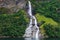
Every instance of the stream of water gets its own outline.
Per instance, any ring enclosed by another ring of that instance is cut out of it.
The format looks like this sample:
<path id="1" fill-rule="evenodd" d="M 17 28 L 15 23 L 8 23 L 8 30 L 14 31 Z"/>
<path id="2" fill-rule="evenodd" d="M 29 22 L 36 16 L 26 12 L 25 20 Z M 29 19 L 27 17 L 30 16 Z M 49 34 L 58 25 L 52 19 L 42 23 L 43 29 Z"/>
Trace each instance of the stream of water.
<path id="1" fill-rule="evenodd" d="M 32 15 L 32 10 L 31 3 L 32 2 L 28 1 L 29 6 L 28 4 L 29 9 L 28 7 L 28 13 L 30 18 L 30 22 L 29 25 L 25 31 L 25 33 L 24 37 L 26 37 L 25 40 L 39 40 L 39 27 L 37 26 L 37 22 L 36 17 Z"/>

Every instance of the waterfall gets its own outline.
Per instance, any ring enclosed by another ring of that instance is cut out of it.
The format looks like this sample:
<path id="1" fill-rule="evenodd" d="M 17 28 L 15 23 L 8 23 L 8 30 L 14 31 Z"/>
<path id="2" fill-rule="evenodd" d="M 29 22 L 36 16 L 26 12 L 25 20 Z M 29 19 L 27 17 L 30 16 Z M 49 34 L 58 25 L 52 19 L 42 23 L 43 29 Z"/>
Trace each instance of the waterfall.
<path id="1" fill-rule="evenodd" d="M 32 10 L 31 3 L 32 2 L 28 1 L 28 5 L 29 3 L 28 8 L 29 6 L 28 12 L 29 16 L 33 17 L 32 16 Z"/>
<path id="2" fill-rule="evenodd" d="M 34 15 L 33 17 L 35 21 L 35 27 L 37 28 L 36 35 L 35 37 L 38 38 L 39 36 L 39 27 L 37 25 L 37 21 Z"/>
<path id="3" fill-rule="evenodd" d="M 38 40 L 39 36 L 39 27 L 37 26 L 37 22 L 36 17 L 32 15 L 32 11 L 31 2 L 29 0 L 28 2 L 29 6 L 28 4 L 29 10 L 28 8 L 28 13 L 30 17 L 30 21 L 29 25 L 25 31 L 24 37 L 27 37 L 32 38 L 30 37 L 34 38 L 37 38 Z M 33 26 L 33 24 L 34 24 L 34 25 Z"/>

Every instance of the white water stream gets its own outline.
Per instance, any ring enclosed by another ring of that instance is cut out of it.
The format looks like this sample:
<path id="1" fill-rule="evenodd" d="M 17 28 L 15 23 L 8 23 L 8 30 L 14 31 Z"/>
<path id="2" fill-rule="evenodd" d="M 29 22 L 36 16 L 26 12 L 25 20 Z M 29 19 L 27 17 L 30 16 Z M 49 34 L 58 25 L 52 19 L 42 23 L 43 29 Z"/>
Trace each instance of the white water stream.
<path id="1" fill-rule="evenodd" d="M 29 25 L 25 31 L 25 33 L 24 37 L 33 38 L 35 38 L 39 39 L 39 27 L 37 26 L 37 22 L 36 17 L 32 15 L 32 11 L 31 2 L 29 0 L 28 2 L 29 6 L 28 4 L 29 10 L 28 8 L 28 13 L 30 17 L 30 21 Z"/>

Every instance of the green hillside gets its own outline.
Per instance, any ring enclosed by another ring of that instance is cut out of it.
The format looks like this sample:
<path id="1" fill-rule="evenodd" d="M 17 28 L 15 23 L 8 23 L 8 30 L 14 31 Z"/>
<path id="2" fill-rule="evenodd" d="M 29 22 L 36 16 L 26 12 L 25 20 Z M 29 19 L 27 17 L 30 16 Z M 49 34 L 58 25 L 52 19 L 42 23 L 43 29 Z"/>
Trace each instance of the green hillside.
<path id="1" fill-rule="evenodd" d="M 17 37 L 19 36 L 22 37 L 25 32 L 26 26 L 27 28 L 28 20 L 27 16 L 24 10 L 20 10 L 19 12 L 10 14 L 4 14 L 6 13 L 0 14 L 0 36 L 8 36 L 15 37 L 13 36 Z"/>
<path id="2" fill-rule="evenodd" d="M 34 13 L 37 13 L 35 15 L 37 19 L 38 23 L 40 23 L 42 21 L 46 22 L 45 23 L 41 25 L 40 26 L 41 33 L 45 36 L 50 37 L 60 37 L 60 31 L 56 31 L 56 30 L 60 30 L 60 11 L 59 13 L 60 9 L 59 11 L 60 7 L 60 1 L 58 0 L 49 0 L 51 1 L 42 0 L 44 1 L 40 0 L 42 1 L 31 0 L 33 8 Z"/>
<path id="3" fill-rule="evenodd" d="M 45 37 L 59 37 L 60 39 L 60 0 L 52 0 L 48 1 L 44 0 L 46 1 L 34 0 L 30 0 L 32 4 L 32 7 L 33 11 L 32 9 L 33 13 L 35 13 L 35 15 L 34 15 L 36 18 L 38 23 L 42 22 L 42 21 L 46 22 L 39 26 L 40 28 L 41 34 Z M 24 34 L 28 24 L 29 24 L 29 19 L 27 13 L 24 9 L 20 10 L 16 13 L 12 13 L 14 12 L 10 13 L 10 10 L 5 8 L 0 8 L 0 36 L 4 36 L 17 37 L 22 37 Z"/>

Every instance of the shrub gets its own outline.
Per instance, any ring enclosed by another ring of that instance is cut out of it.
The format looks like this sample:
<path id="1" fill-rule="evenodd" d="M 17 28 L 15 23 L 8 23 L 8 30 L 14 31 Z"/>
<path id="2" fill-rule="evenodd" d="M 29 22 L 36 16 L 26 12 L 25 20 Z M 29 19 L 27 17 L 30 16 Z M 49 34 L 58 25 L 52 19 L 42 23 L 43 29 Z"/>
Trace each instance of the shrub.
<path id="1" fill-rule="evenodd" d="M 53 37 L 60 37 L 60 27 L 58 26 L 46 25 L 45 24 L 44 29 L 46 33 L 46 35 L 47 35 L 52 38 Z"/>
<path id="2" fill-rule="evenodd" d="M 23 36 L 24 33 L 26 28 L 27 22 L 25 18 L 23 17 L 27 16 L 24 14 L 26 13 L 20 10 L 19 12 L 12 14 L 1 14 L 0 17 L 0 36 L 17 36 L 15 37 L 19 36 Z"/>
<path id="3" fill-rule="evenodd" d="M 60 8 L 60 4 L 59 0 L 50 0 L 49 2 L 47 1 L 41 1 L 31 0 L 32 4 L 34 10 L 32 10 L 36 13 L 38 13 L 45 16 L 53 19 L 58 22 L 60 22 L 60 13 L 56 12 L 59 10 L 56 10 Z"/>

